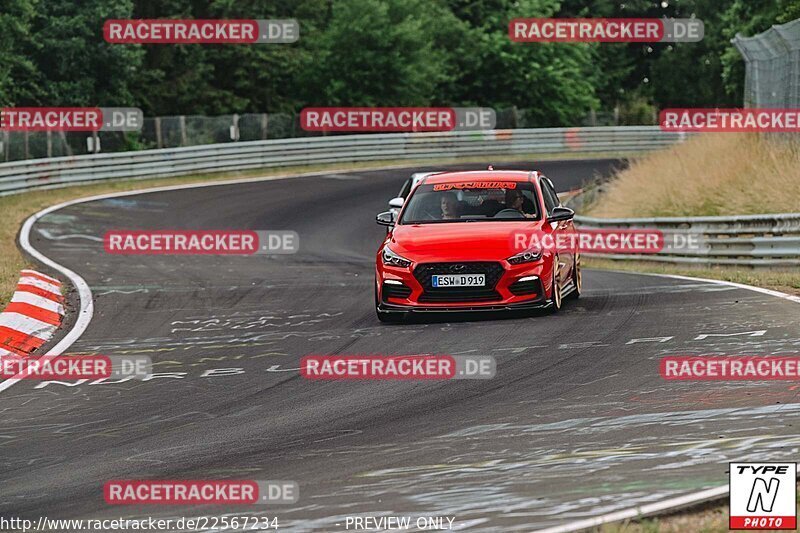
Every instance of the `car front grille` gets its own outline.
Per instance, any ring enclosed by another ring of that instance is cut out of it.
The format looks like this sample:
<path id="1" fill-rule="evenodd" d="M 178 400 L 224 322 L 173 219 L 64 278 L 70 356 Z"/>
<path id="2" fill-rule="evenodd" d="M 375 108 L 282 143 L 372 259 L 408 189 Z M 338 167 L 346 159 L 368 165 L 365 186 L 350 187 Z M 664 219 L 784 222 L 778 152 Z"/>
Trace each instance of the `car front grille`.
<path id="1" fill-rule="evenodd" d="M 451 302 L 474 301 L 492 301 L 502 299 L 494 288 L 504 273 L 504 269 L 500 263 L 492 262 L 459 262 L 457 263 L 424 263 L 417 266 L 414 270 L 414 275 L 423 288 L 423 293 L 420 298 L 420 302 Z M 432 283 L 432 275 L 446 275 L 447 274 L 485 274 L 486 283 L 485 287 L 441 287 L 433 288 Z"/>

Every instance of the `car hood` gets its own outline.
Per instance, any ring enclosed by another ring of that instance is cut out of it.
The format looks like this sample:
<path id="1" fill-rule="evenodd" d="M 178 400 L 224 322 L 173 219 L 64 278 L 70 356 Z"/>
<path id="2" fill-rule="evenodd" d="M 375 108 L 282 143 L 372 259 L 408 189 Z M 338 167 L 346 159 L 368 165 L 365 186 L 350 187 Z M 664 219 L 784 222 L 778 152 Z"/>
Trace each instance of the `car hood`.
<path id="1" fill-rule="evenodd" d="M 389 239 L 389 246 L 397 253 L 415 262 L 430 261 L 481 261 L 488 260 L 497 261 L 506 259 L 522 251 L 515 244 L 515 234 L 542 231 L 544 222 L 540 221 L 523 222 L 518 220 L 507 222 L 468 222 L 409 225 L 399 225 L 395 227 Z"/>

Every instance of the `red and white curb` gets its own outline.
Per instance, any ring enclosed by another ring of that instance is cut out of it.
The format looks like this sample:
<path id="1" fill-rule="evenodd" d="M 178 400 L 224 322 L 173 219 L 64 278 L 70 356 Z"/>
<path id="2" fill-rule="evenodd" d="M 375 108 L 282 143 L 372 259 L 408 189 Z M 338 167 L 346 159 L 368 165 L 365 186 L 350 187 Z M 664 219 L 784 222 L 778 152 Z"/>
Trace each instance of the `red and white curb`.
<path id="1" fill-rule="evenodd" d="M 61 324 L 65 314 L 64 303 L 60 281 L 34 270 L 22 270 L 19 282 L 9 304 L 0 314 L 0 356 L 27 357 L 51 338 Z"/>

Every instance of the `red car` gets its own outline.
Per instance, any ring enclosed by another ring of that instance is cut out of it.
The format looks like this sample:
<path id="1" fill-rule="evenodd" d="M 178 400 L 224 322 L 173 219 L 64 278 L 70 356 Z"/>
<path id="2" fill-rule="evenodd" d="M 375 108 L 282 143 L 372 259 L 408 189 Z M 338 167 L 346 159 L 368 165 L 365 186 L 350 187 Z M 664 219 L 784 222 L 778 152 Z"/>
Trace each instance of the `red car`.
<path id="1" fill-rule="evenodd" d="M 376 254 L 375 303 L 378 318 L 384 322 L 403 317 L 409 313 L 514 310 L 548 307 L 554 312 L 559 311 L 566 296 L 578 297 L 581 292 L 580 255 L 575 248 L 545 243 L 572 242 L 563 238 L 575 233 L 572 210 L 562 206 L 550 180 L 537 171 L 488 171 L 436 173 L 422 180 L 413 190 L 395 219 L 394 212 L 381 213 L 376 218 L 378 224 L 389 227 L 388 235 Z"/>

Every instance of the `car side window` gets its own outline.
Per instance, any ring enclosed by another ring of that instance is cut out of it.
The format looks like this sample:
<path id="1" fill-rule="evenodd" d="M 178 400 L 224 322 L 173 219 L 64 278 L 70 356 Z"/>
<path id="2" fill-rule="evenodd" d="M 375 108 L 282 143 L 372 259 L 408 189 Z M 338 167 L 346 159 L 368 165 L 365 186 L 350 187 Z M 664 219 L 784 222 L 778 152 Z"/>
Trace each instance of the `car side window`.
<path id="1" fill-rule="evenodd" d="M 399 192 L 398 197 L 407 198 L 408 195 L 410 191 L 412 180 L 408 178 Z"/>
<path id="2" fill-rule="evenodd" d="M 556 207 L 561 206 L 561 203 L 556 192 L 551 183 L 551 182 L 545 178 L 544 183 L 546 187 L 550 192 L 554 201 L 554 204 Z"/>
<path id="3" fill-rule="evenodd" d="M 545 180 L 540 180 L 540 185 L 546 210 L 548 215 L 552 213 L 553 209 L 558 205 L 558 201 L 557 197 Z"/>

